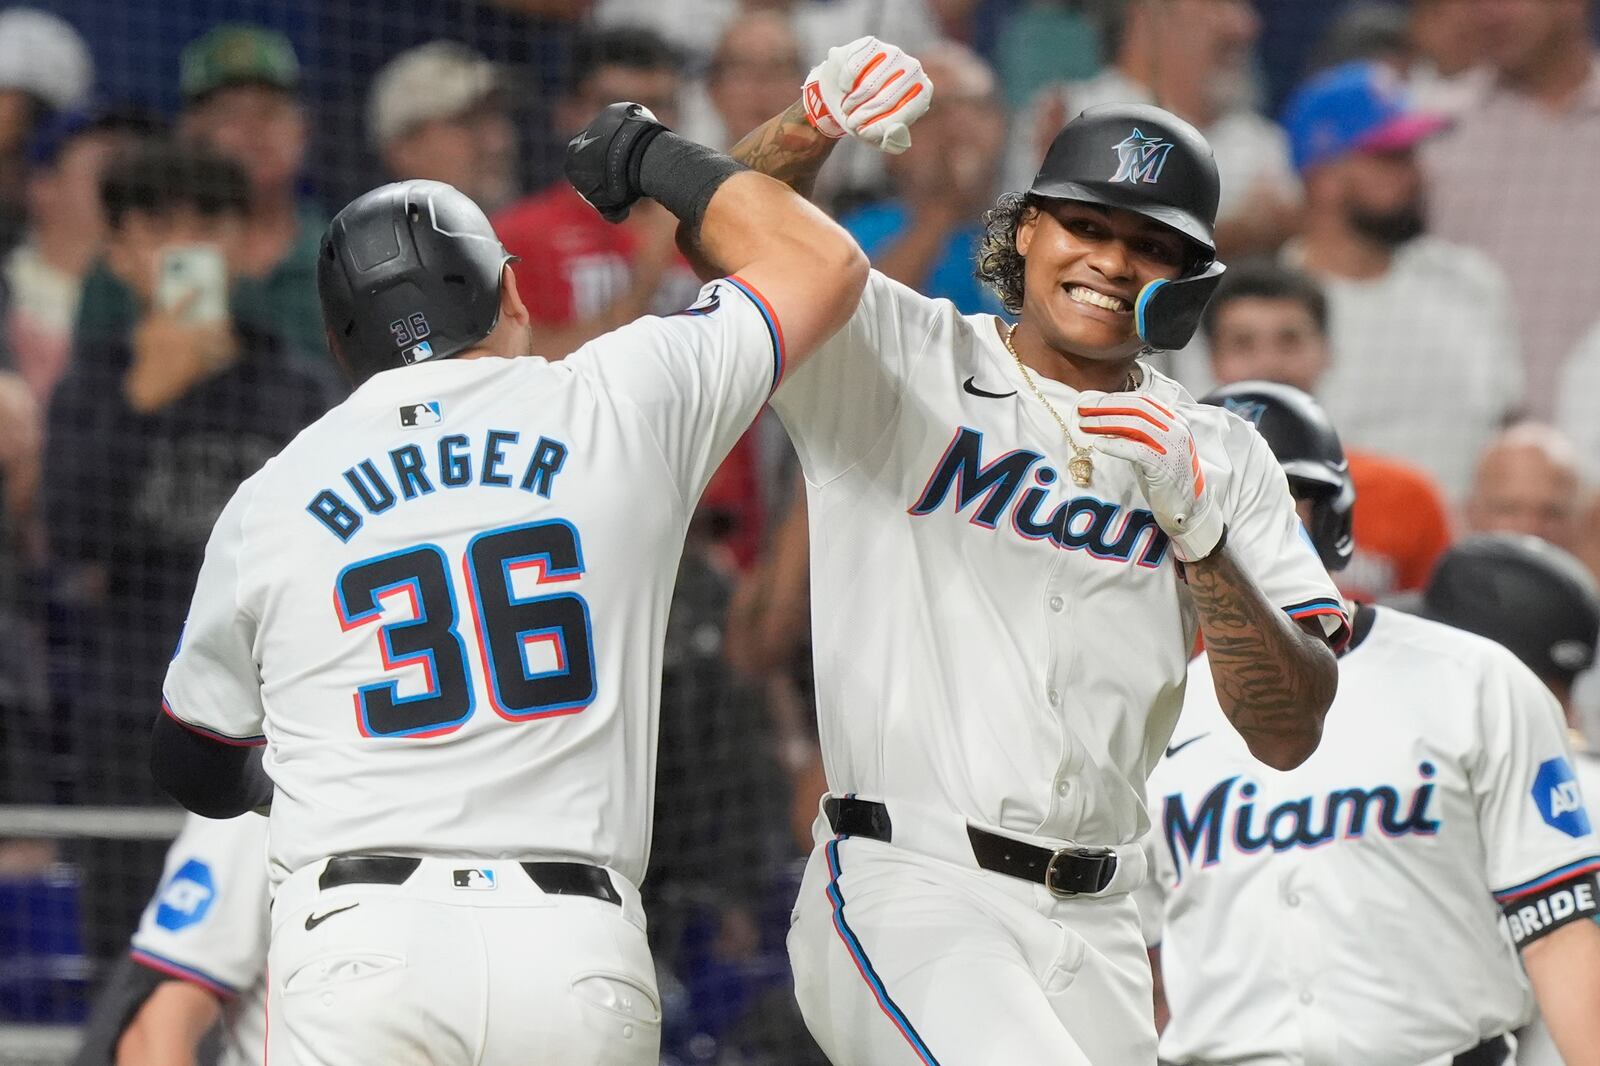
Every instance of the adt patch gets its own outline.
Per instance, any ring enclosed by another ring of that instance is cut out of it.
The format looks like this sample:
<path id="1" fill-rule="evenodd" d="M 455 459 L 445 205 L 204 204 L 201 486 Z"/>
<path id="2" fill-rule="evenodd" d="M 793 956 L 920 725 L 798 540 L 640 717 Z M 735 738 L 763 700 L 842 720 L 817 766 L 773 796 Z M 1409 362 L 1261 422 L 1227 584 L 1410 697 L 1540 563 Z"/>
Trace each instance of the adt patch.
<path id="1" fill-rule="evenodd" d="M 201 921 L 208 911 L 215 897 L 215 887 L 209 865 L 197 859 L 191 859 L 182 866 L 163 889 L 159 898 L 156 923 L 163 928 L 175 932 Z"/>
<path id="2" fill-rule="evenodd" d="M 1555 829 L 1575 838 L 1591 833 L 1592 827 L 1572 768 L 1564 756 L 1545 761 L 1540 766 L 1532 787 L 1532 797 L 1545 822 Z"/>

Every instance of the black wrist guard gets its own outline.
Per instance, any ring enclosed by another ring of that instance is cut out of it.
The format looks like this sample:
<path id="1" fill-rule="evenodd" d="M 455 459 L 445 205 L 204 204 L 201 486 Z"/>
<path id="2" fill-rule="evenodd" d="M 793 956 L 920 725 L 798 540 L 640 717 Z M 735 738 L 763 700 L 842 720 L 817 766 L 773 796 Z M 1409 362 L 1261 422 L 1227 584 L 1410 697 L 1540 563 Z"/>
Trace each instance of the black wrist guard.
<path id="1" fill-rule="evenodd" d="M 666 129 L 648 109 L 637 103 L 610 104 L 567 144 L 565 175 L 579 194 L 610 222 L 620 222 L 626 218 L 632 205 L 643 193 L 640 174 L 646 149 Z"/>
<path id="2" fill-rule="evenodd" d="M 640 178 L 643 193 L 654 199 L 694 231 L 698 229 L 710 200 L 718 187 L 732 175 L 748 168 L 731 157 L 667 131 L 649 143 L 643 154 Z"/>

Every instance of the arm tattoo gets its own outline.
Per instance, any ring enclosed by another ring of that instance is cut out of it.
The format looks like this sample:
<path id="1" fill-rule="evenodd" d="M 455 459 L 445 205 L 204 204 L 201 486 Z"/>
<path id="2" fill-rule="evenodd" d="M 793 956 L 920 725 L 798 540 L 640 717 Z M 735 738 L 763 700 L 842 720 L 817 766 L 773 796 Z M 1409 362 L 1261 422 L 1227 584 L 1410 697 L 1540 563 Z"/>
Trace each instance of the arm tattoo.
<path id="1" fill-rule="evenodd" d="M 820 170 L 836 142 L 820 134 L 807 119 L 803 102 L 797 101 L 786 110 L 742 138 L 729 152 L 733 158 L 788 185 L 801 195 L 809 198 Z"/>
<path id="2" fill-rule="evenodd" d="M 1325 642 L 1302 629 L 1269 602 L 1240 568 L 1226 547 L 1209 559 L 1184 566 L 1188 587 L 1199 617 L 1217 696 L 1226 715 L 1257 756 L 1275 753 L 1295 764 L 1311 753 L 1320 737 L 1322 721 L 1337 686 L 1337 664 Z"/>

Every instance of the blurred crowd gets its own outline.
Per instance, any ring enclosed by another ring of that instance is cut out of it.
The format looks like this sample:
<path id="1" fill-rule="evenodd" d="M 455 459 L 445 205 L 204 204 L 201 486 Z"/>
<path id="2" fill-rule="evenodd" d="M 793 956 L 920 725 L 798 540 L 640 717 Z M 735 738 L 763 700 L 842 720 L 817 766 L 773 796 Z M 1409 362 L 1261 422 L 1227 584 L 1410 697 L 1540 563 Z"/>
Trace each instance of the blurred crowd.
<path id="1" fill-rule="evenodd" d="M 136 19 L 106 0 L 0 9 L 0 633 L 0 804 L 159 805 L 144 768 L 144 740 L 211 523 L 237 484 L 344 393 L 322 335 L 313 264 L 324 223 L 349 196 L 387 179 L 423 177 L 453 183 L 486 209 L 510 252 L 542 355 L 555 359 L 637 316 L 681 309 L 698 288 L 664 211 L 641 208 L 613 227 L 559 179 L 561 144 L 606 102 L 635 99 L 686 135 L 723 148 L 796 101 L 805 72 L 833 46 L 871 32 L 921 57 L 937 93 L 906 154 L 888 158 L 851 143 L 830 160 L 814 192 L 887 274 L 971 312 L 1004 310 L 972 276 L 982 214 L 1001 192 L 1027 186 L 1053 133 L 1082 108 L 1109 101 L 1154 101 L 1196 124 L 1214 145 L 1223 182 L 1218 243 L 1230 270 L 1194 344 L 1153 358 L 1194 392 L 1252 377 L 1295 383 L 1321 399 L 1354 454 L 1357 557 L 1340 581 L 1352 597 L 1385 601 L 1416 592 L 1453 538 L 1480 530 L 1530 533 L 1600 566 L 1600 243 L 1600 61 L 1590 0 L 1421 0 L 1310 5 L 1229 0 L 418 0 L 403 11 L 363 0 L 254 9 L 220 0 Z M 656 939 L 684 1058 L 721 1046 L 794 1048 L 806 1042 L 792 1011 L 758 1009 L 770 995 L 788 1003 L 781 936 L 821 782 L 810 707 L 805 522 L 792 452 L 775 420 L 765 416 L 739 445 L 708 491 L 686 554 L 668 636 L 652 893 Z M 82 868 L 92 955 L 117 952 L 160 869 L 160 849 L 99 843 L 68 855 Z M 36 843 L 0 842 L 0 872 L 59 857 Z M 1583 683 L 1576 698 L 1592 725 L 1600 720 L 1600 683 Z"/>

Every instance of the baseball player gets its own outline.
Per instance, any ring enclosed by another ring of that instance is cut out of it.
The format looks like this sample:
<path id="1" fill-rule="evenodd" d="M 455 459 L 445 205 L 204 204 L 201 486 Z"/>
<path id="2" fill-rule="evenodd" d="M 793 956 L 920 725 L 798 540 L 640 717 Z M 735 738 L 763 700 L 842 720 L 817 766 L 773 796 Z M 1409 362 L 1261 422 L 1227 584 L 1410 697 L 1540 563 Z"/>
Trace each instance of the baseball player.
<path id="1" fill-rule="evenodd" d="M 1545 683 L 1564 710 L 1573 751 L 1573 768 L 1592 825 L 1600 826 L 1600 758 L 1579 730 L 1571 691 L 1577 675 L 1593 664 L 1600 635 L 1600 600 L 1592 577 L 1576 558 L 1543 540 L 1521 534 L 1481 534 L 1464 538 L 1442 556 L 1424 592 L 1419 610 L 1427 617 L 1484 636 L 1508 648 Z M 1518 1066 L 1561 1066 L 1562 1058 L 1541 1017 L 1516 1032 Z"/>
<path id="2" fill-rule="evenodd" d="M 75 1066 L 190 1066 L 199 1061 L 203 1041 L 221 1022 L 219 1066 L 253 1066 L 260 1063 L 265 1033 L 265 969 L 268 939 L 267 819 L 248 814 L 224 822 L 190 815 L 167 853 L 160 885 L 144 911 L 129 954 L 97 999 Z"/>
<path id="3" fill-rule="evenodd" d="M 358 198 L 333 219 L 318 256 L 326 331 L 356 391 L 242 485 L 213 530 L 155 730 L 151 769 L 167 790 L 196 813 L 223 817 L 271 803 L 268 863 L 273 880 L 267 1061 L 277 1064 L 655 1063 L 661 1011 L 637 893 L 649 850 L 663 628 L 689 516 L 708 478 L 780 380 L 851 313 L 865 280 L 866 262 L 842 230 L 780 184 L 667 131 L 639 104 L 613 105 L 568 144 L 567 175 L 593 205 L 615 220 L 646 194 L 680 217 L 703 257 L 723 272 L 682 315 L 638 320 L 555 363 L 529 357 L 530 326 L 504 251 L 479 208 L 453 187 L 421 180 L 385 186 Z"/>
<path id="4" fill-rule="evenodd" d="M 1340 684 L 1318 750 L 1300 766 L 1284 773 L 1263 772 L 1229 728 L 1211 685 L 1211 653 L 1195 658 L 1177 731 L 1149 780 L 1157 874 L 1142 892 L 1170 1019 L 1161 1037 L 1161 1060 L 1169 1063 L 1364 1064 L 1371 1066 L 1499 1066 L 1510 1058 L 1507 1035 L 1531 1015 L 1528 982 L 1569 1065 L 1600 1063 L 1600 927 L 1587 919 L 1600 912 L 1600 843 L 1581 801 L 1560 711 L 1547 689 L 1510 652 L 1490 641 L 1425 619 L 1362 604 L 1352 607 L 1353 637 L 1339 660 Z M 1353 493 L 1338 437 L 1311 398 L 1287 385 L 1245 381 L 1216 391 L 1207 399 L 1255 422 L 1283 464 L 1311 538 L 1331 570 L 1350 559 Z"/>
<path id="5" fill-rule="evenodd" d="M 1219 185 L 1210 148 L 1191 126 L 1157 107 L 1110 107 L 1089 111 L 1062 129 L 1029 193 L 1004 198 L 990 214 L 980 270 L 1018 320 L 966 315 L 874 273 L 851 321 L 772 400 L 794 440 L 808 484 L 818 725 L 828 787 L 789 940 L 799 1002 L 809 1027 L 834 1063 L 1153 1063 L 1150 974 L 1130 889 L 1145 876 L 1143 784 L 1179 712 L 1188 657 L 1198 634 L 1221 655 L 1216 684 L 1233 725 L 1260 759 L 1288 768 L 1314 750 L 1337 670 L 1327 641 L 1341 639 L 1346 624 L 1332 584 L 1301 533 L 1282 473 L 1249 423 L 1195 402 L 1137 358 L 1146 347 L 1182 348 L 1222 271 L 1212 240 Z M 870 37 L 833 51 L 809 78 L 801 101 L 742 141 L 735 155 L 804 188 L 836 139 L 847 135 L 900 151 L 928 85 L 917 61 Z"/>

